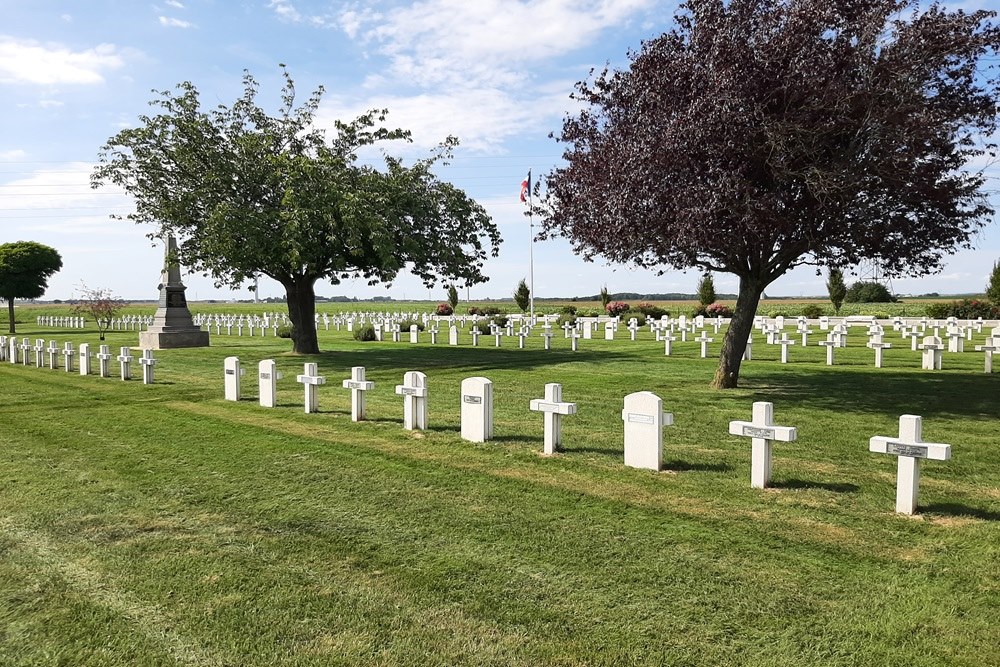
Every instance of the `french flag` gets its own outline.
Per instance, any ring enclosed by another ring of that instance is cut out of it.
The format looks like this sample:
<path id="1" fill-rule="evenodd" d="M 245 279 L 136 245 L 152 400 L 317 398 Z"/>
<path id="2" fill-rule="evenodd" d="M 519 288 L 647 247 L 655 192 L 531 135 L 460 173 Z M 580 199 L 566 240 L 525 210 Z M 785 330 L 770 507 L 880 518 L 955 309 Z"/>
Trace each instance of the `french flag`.
<path id="1" fill-rule="evenodd" d="M 520 196 L 520 200 L 522 203 L 527 202 L 530 197 L 531 181 L 531 171 L 529 170 L 527 177 L 522 181 L 521 185 Z"/>

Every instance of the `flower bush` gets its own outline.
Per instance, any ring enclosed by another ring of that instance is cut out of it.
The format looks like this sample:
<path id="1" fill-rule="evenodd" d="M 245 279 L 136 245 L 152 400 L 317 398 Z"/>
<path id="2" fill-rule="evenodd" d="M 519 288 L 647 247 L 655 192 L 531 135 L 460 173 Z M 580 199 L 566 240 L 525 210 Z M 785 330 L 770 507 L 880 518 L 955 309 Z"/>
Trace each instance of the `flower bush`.
<path id="1" fill-rule="evenodd" d="M 715 302 L 706 306 L 705 310 L 707 316 L 714 317 L 731 318 L 733 314 L 732 309 L 728 306 L 719 302 Z"/>
<path id="2" fill-rule="evenodd" d="M 442 302 L 437 305 L 435 312 L 436 316 L 449 316 L 454 313 L 454 309 L 450 304 L 446 302 Z"/>
<path id="3" fill-rule="evenodd" d="M 995 306 L 987 301 L 978 299 L 963 299 L 947 303 L 931 303 L 926 306 L 926 314 L 930 317 L 936 319 L 943 319 L 949 317 L 955 317 L 961 319 L 975 319 L 981 317 L 985 319 L 1000 319 L 1000 307 Z"/>
<path id="4" fill-rule="evenodd" d="M 605 309 L 608 315 L 614 317 L 618 316 L 630 310 L 629 304 L 621 301 L 608 302 Z"/>
<path id="5" fill-rule="evenodd" d="M 669 312 L 665 309 L 648 302 L 640 302 L 636 308 L 639 312 L 648 318 L 654 320 L 659 319 L 664 316 L 669 316 Z"/>

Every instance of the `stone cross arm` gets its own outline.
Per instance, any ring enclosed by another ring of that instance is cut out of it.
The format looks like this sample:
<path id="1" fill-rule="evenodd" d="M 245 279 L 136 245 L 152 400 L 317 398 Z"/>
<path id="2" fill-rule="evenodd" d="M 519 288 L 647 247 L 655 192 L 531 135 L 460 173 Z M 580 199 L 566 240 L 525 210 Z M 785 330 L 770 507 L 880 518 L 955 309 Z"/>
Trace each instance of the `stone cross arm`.
<path id="1" fill-rule="evenodd" d="M 731 421 L 729 425 L 729 433 L 732 435 L 785 442 L 791 442 L 797 440 L 797 429 L 794 427 L 790 427 L 771 425 L 760 425 L 753 422 L 741 421 Z"/>
<path id="2" fill-rule="evenodd" d="M 348 379 L 342 381 L 342 388 L 348 389 L 366 391 L 374 389 L 375 383 L 371 381 L 363 381 Z"/>
<path id="3" fill-rule="evenodd" d="M 577 413 L 577 403 L 554 402 L 543 399 L 530 399 L 529 408 L 532 411 L 558 414 L 561 415 L 572 415 Z"/>

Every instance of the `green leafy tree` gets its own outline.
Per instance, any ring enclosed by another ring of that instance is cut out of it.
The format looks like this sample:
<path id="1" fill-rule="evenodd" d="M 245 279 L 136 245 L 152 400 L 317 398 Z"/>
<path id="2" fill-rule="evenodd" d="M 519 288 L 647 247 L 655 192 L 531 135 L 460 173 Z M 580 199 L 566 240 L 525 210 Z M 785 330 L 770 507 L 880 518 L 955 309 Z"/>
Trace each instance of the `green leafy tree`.
<path id="1" fill-rule="evenodd" d="M 106 333 L 109 329 L 115 317 L 125 306 L 125 302 L 109 289 L 89 288 L 85 283 L 81 282 L 78 288 L 80 296 L 75 302 L 73 312 L 78 315 L 91 318 L 99 330 L 99 339 L 104 342 Z"/>
<path id="2" fill-rule="evenodd" d="M 543 220 L 543 236 L 564 235 L 585 259 L 597 258 L 658 270 L 693 268 L 736 275 L 739 282 L 737 301 L 712 384 L 720 388 L 735 387 L 757 307 L 766 288 L 797 265 L 845 266 L 871 260 L 889 268 L 893 275 L 918 276 L 940 271 L 948 254 L 970 246 L 977 231 L 993 217 L 984 170 L 995 150 L 1000 100 L 1000 34 L 990 11 L 965 11 L 916 0 L 688 0 L 680 4 L 669 32 L 644 42 L 631 54 L 627 68 L 607 69 L 578 84 L 574 95 L 579 109 L 566 117 L 556 139 L 563 144 L 563 162 L 545 177 L 545 193 L 535 211 Z"/>
<path id="3" fill-rule="evenodd" d="M 459 300 L 458 290 L 454 284 L 448 285 L 447 296 L 447 300 L 449 304 L 453 310 L 457 307 Z"/>
<path id="4" fill-rule="evenodd" d="M 886 286 L 880 283 L 871 281 L 857 281 L 848 288 L 844 297 L 844 301 L 848 303 L 891 303 L 896 301 L 895 297 L 892 295 Z"/>
<path id="5" fill-rule="evenodd" d="M 600 294 L 600 299 L 602 303 L 602 309 L 606 309 L 608 304 L 611 299 L 606 285 L 601 288 Z"/>
<path id="6" fill-rule="evenodd" d="M 523 313 L 528 309 L 530 302 L 530 291 L 525 279 L 521 279 L 516 288 L 513 294 L 514 301 Z"/>
<path id="7" fill-rule="evenodd" d="M 258 84 L 250 74 L 244 75 L 244 94 L 232 104 L 203 109 L 197 89 L 190 83 L 180 83 L 175 92 L 163 91 L 151 103 L 160 113 L 141 117 L 138 126 L 118 132 L 102 147 L 91 181 L 95 187 L 110 183 L 125 189 L 136 202 L 131 221 L 157 225 L 157 236 L 176 235 L 179 261 L 214 278 L 217 284 L 238 287 L 257 274 L 265 274 L 284 286 L 296 353 L 319 352 L 315 326 L 315 283 L 322 278 L 336 284 L 346 279 L 363 278 L 371 284 L 391 282 L 404 267 L 431 288 L 440 280 L 461 280 L 470 285 L 487 281 L 481 269 L 488 256 L 498 256 L 499 232 L 485 209 L 459 189 L 435 176 L 432 167 L 450 157 L 458 141 L 450 136 L 429 156 L 406 166 L 401 159 L 384 154 L 379 168 L 359 159 L 359 153 L 387 141 L 410 140 L 408 131 L 382 128 L 386 111 L 371 111 L 350 122 L 335 121 L 330 137 L 313 123 L 324 89 L 320 88 L 297 108 L 294 83 L 283 69 L 285 81 L 278 115 L 271 116 L 256 104 Z"/>
<path id="8" fill-rule="evenodd" d="M 991 274 L 989 282 L 986 289 L 985 296 L 990 303 L 996 306 L 1000 306 L 1000 262 L 995 262 Z"/>
<path id="9" fill-rule="evenodd" d="M 714 285 L 714 281 L 710 273 L 705 273 L 700 280 L 697 288 L 700 304 L 704 306 L 710 305 L 716 301 L 716 294 Z"/>
<path id="10" fill-rule="evenodd" d="M 60 254 L 53 248 L 36 242 L 20 241 L 0 245 L 0 298 L 8 300 L 9 333 L 16 333 L 14 299 L 34 299 L 43 296 L 47 288 L 48 279 L 62 268 L 62 260 Z"/>
<path id="11" fill-rule="evenodd" d="M 836 313 L 838 313 L 843 303 L 847 293 L 847 287 L 844 281 L 842 272 L 839 268 L 831 267 L 828 272 L 828 278 L 826 284 L 830 300 L 834 307 Z"/>

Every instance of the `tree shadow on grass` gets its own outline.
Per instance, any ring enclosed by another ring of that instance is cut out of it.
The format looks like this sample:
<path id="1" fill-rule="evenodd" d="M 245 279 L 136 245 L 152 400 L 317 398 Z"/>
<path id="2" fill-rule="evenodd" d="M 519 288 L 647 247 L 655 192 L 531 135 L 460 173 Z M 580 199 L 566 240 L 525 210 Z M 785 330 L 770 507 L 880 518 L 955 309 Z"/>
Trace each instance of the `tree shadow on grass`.
<path id="1" fill-rule="evenodd" d="M 857 493 L 861 488 L 855 484 L 839 482 L 824 482 L 796 479 L 788 479 L 779 481 L 772 481 L 770 486 L 774 488 L 787 489 L 820 489 L 836 493 Z"/>
<path id="2" fill-rule="evenodd" d="M 672 460 L 670 461 L 664 461 L 661 470 L 668 470 L 678 472 L 690 471 L 707 472 L 727 472 L 731 470 L 731 466 L 725 463 L 695 463 L 679 460 Z"/>
<path id="3" fill-rule="evenodd" d="M 994 522 L 1000 521 L 1000 512 L 991 511 L 969 506 L 961 503 L 936 503 L 920 507 L 920 511 L 937 513 L 957 517 L 967 517 Z"/>
<path id="4" fill-rule="evenodd" d="M 759 393 L 761 399 L 789 406 L 803 406 L 841 412 L 865 412 L 891 415 L 918 414 L 924 417 L 941 416 L 1000 418 L 1000 404 L 994 399 L 1000 384 L 1000 377 L 977 373 L 932 371 L 850 370 L 798 369 L 793 373 L 754 368 L 742 378 L 741 388 Z"/>

